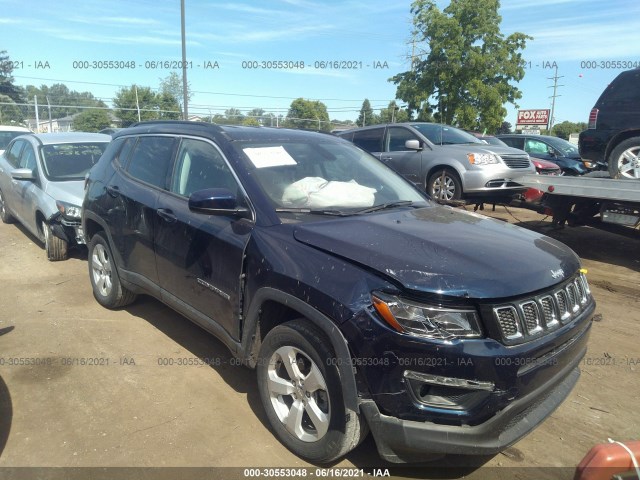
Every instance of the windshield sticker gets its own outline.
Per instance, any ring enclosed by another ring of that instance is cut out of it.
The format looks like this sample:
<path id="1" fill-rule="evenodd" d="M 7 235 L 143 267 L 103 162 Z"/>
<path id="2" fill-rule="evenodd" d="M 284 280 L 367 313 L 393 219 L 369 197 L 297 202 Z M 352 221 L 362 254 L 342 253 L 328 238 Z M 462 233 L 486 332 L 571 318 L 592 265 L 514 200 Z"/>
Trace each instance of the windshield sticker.
<path id="1" fill-rule="evenodd" d="M 276 147 L 245 148 L 244 151 L 256 168 L 263 168 L 290 165 L 297 165 L 297 163 L 281 145 Z"/>

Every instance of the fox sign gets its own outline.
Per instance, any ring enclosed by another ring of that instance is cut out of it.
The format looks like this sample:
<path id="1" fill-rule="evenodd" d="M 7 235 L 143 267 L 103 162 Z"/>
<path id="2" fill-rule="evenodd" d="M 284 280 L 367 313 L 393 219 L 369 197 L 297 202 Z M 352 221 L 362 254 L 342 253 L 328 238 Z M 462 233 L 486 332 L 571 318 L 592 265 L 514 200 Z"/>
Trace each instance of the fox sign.
<path id="1" fill-rule="evenodd" d="M 550 110 L 548 109 L 538 109 L 534 110 L 518 110 L 517 125 L 519 126 L 530 125 L 547 126 L 549 121 Z"/>

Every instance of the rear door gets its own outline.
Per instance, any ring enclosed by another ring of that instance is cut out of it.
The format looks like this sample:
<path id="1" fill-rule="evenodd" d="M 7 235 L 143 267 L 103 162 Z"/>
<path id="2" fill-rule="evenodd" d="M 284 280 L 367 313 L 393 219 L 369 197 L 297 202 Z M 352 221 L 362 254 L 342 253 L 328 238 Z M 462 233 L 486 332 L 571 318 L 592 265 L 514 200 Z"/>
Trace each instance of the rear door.
<path id="1" fill-rule="evenodd" d="M 156 259 L 163 300 L 184 309 L 189 316 L 207 328 L 207 323 L 213 322 L 221 326 L 235 339 L 239 338 L 240 297 L 243 253 L 253 227 L 253 222 L 231 216 L 207 215 L 190 211 L 188 207 L 188 196 L 196 191 L 212 188 L 226 188 L 243 200 L 243 192 L 219 148 L 208 140 L 189 138 L 183 138 L 179 146 L 169 192 L 160 193 L 154 217 Z"/>
<path id="2" fill-rule="evenodd" d="M 159 290 L 154 247 L 154 222 L 159 192 L 167 190 L 169 176 L 177 140 L 172 136 L 150 135 L 127 139 L 121 151 L 119 160 L 122 164 L 117 170 L 106 188 L 108 196 L 113 197 L 113 202 L 108 211 L 109 222 L 113 231 L 114 245 L 121 259 L 125 275 L 128 280 L 156 292 Z"/>

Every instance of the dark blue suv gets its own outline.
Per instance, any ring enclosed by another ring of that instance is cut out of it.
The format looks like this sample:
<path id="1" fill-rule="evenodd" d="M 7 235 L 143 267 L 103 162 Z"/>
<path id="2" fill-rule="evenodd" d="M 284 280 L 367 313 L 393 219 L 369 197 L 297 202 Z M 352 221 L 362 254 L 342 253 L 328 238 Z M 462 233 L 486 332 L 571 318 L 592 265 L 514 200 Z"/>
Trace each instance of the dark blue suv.
<path id="1" fill-rule="evenodd" d="M 120 130 L 88 178 L 82 220 L 89 249 L 89 272 L 95 298 L 108 309 L 125 306 L 142 293 L 152 295 L 221 339 L 241 362 L 257 370 L 258 391 L 274 434 L 292 451 L 311 462 L 329 462 L 352 450 L 371 429 L 381 456 L 393 462 L 415 461 L 435 453 L 491 454 L 502 450 L 532 430 L 562 402 L 577 381 L 595 305 L 578 258 L 568 247 L 547 237 L 504 223 L 436 204 L 378 160 L 347 141 L 328 135 L 303 131 L 159 121 Z"/>

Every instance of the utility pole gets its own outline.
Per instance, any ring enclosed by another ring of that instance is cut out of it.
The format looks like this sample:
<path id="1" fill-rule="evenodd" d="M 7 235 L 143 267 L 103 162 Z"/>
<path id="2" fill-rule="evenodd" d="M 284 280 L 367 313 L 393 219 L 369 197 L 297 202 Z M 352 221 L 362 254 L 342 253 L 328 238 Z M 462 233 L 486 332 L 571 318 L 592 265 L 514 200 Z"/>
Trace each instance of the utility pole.
<path id="1" fill-rule="evenodd" d="M 181 0 L 181 27 L 182 49 L 183 92 L 183 99 L 184 105 L 183 120 L 188 120 L 188 95 L 187 72 L 186 52 L 185 29 L 185 5 L 184 0 Z"/>
<path id="2" fill-rule="evenodd" d="M 550 98 L 552 99 L 551 109 L 551 113 L 548 126 L 549 133 L 550 133 L 554 123 L 555 101 L 556 97 L 562 96 L 557 94 L 557 88 L 565 85 L 558 85 L 558 79 L 563 78 L 563 76 L 558 77 L 558 69 L 557 64 L 555 68 L 555 73 L 553 77 L 546 77 L 550 80 L 554 80 L 554 85 L 547 88 L 553 88 L 553 94 Z"/>

